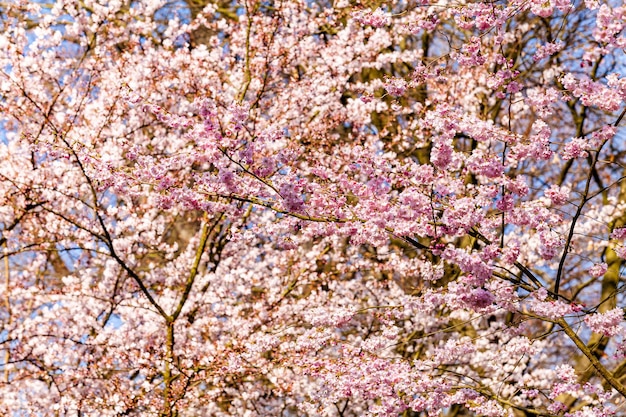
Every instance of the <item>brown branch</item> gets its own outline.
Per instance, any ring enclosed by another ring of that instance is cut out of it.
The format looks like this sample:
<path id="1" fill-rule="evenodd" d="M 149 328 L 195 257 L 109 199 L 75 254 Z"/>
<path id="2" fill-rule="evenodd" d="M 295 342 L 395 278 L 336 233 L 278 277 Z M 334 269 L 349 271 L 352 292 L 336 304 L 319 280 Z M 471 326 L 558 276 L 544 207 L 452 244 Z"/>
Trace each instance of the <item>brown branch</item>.
<path id="1" fill-rule="evenodd" d="M 593 367 L 596 369 L 609 385 L 619 392 L 622 396 L 626 397 L 626 389 L 617 378 L 615 378 L 611 372 L 606 368 L 602 364 L 592 351 L 579 337 L 576 333 L 569 325 L 563 317 L 556 320 L 556 321 L 563 329 L 568 336 L 578 348 L 587 358 Z"/>
<path id="2" fill-rule="evenodd" d="M 215 228 L 224 217 L 223 212 L 214 223 L 209 227 L 208 222 L 203 225 L 200 239 L 193 264 L 188 278 L 186 282 L 184 291 L 175 311 L 169 318 L 168 322 L 174 322 L 180 315 L 189 295 L 196 278 L 201 259 L 207 244 L 208 239 Z"/>

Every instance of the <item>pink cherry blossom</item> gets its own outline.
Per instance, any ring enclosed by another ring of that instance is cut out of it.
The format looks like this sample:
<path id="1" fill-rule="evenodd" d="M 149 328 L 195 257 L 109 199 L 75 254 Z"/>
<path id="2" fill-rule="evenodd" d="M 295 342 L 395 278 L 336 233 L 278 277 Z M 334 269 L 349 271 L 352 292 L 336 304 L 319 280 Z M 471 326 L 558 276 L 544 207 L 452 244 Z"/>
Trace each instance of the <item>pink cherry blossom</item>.
<path id="1" fill-rule="evenodd" d="M 596 264 L 592 267 L 591 268 L 589 272 L 592 277 L 598 278 L 605 274 L 609 266 L 605 263 L 599 263 L 597 264 Z"/>
<path id="2" fill-rule="evenodd" d="M 603 313 L 599 313 L 591 315 L 585 317 L 585 323 L 593 331 L 604 335 L 610 337 L 614 336 L 623 332 L 624 328 L 620 325 L 624 320 L 624 311 L 620 308 L 616 308 Z"/>
<path id="3" fill-rule="evenodd" d="M 623 320 L 622 261 L 626 256 L 624 157 L 624 6 L 604 1 L 401 2 L 370 4 L 340 0 L 335 2 L 83 1 L 3 2 L 0 20 L 0 238 L 2 273 L 0 318 L 0 415 L 275 416 L 526 415 L 619 416 L 626 389 L 621 377 L 626 349 Z"/>

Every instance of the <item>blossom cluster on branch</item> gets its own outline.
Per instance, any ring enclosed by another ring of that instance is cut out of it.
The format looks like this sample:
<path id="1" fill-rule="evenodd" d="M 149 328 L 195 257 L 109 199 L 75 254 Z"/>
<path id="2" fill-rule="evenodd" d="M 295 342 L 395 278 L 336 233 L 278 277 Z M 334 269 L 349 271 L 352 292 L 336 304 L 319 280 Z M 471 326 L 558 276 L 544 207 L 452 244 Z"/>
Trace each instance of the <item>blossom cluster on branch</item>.
<path id="1" fill-rule="evenodd" d="M 469 2 L 395 0 L 384 4 L 368 1 L 224 0 L 18 1 L 0 4 L 0 238 L 3 273 L 0 313 L 0 414 L 67 416 L 232 416 L 608 416 L 626 413 L 626 331 L 622 269 L 626 253 L 626 148 L 621 123 L 626 112 L 625 9 L 616 2 L 588 0 Z"/>

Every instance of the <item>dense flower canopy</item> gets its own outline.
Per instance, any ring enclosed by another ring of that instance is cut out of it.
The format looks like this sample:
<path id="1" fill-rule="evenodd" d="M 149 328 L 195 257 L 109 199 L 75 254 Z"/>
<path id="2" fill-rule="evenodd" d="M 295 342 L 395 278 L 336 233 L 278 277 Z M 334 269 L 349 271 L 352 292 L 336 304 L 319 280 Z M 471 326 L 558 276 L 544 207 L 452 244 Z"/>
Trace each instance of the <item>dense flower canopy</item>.
<path id="1" fill-rule="evenodd" d="M 626 144 L 620 124 L 626 111 L 625 7 L 614 1 L 526 0 L 483 2 L 411 0 L 373 1 L 229 0 L 22 1 L 0 3 L 0 240 L 3 262 L 3 299 L 0 308 L 0 415 L 70 416 L 604 416 L 626 414 L 626 338 L 623 263 L 626 256 Z"/>

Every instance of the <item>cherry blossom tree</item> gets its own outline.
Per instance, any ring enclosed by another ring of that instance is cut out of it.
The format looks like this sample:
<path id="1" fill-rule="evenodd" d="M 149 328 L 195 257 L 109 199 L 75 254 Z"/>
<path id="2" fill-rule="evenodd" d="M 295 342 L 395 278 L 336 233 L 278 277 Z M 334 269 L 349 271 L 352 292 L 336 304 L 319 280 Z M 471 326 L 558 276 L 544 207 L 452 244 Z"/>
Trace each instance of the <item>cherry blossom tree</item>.
<path id="1" fill-rule="evenodd" d="M 626 151 L 620 124 L 626 112 L 624 5 L 592 0 L 457 2 L 423 0 L 307 2 L 295 0 L 190 1 L 81 1 L 32 2 L 19 0 L 0 4 L 0 121 L 0 243 L 3 249 L 3 301 L 0 310 L 0 412 L 5 415 L 96 416 L 428 416 L 606 416 L 624 414 L 626 354 L 622 268 L 626 253 Z"/>

